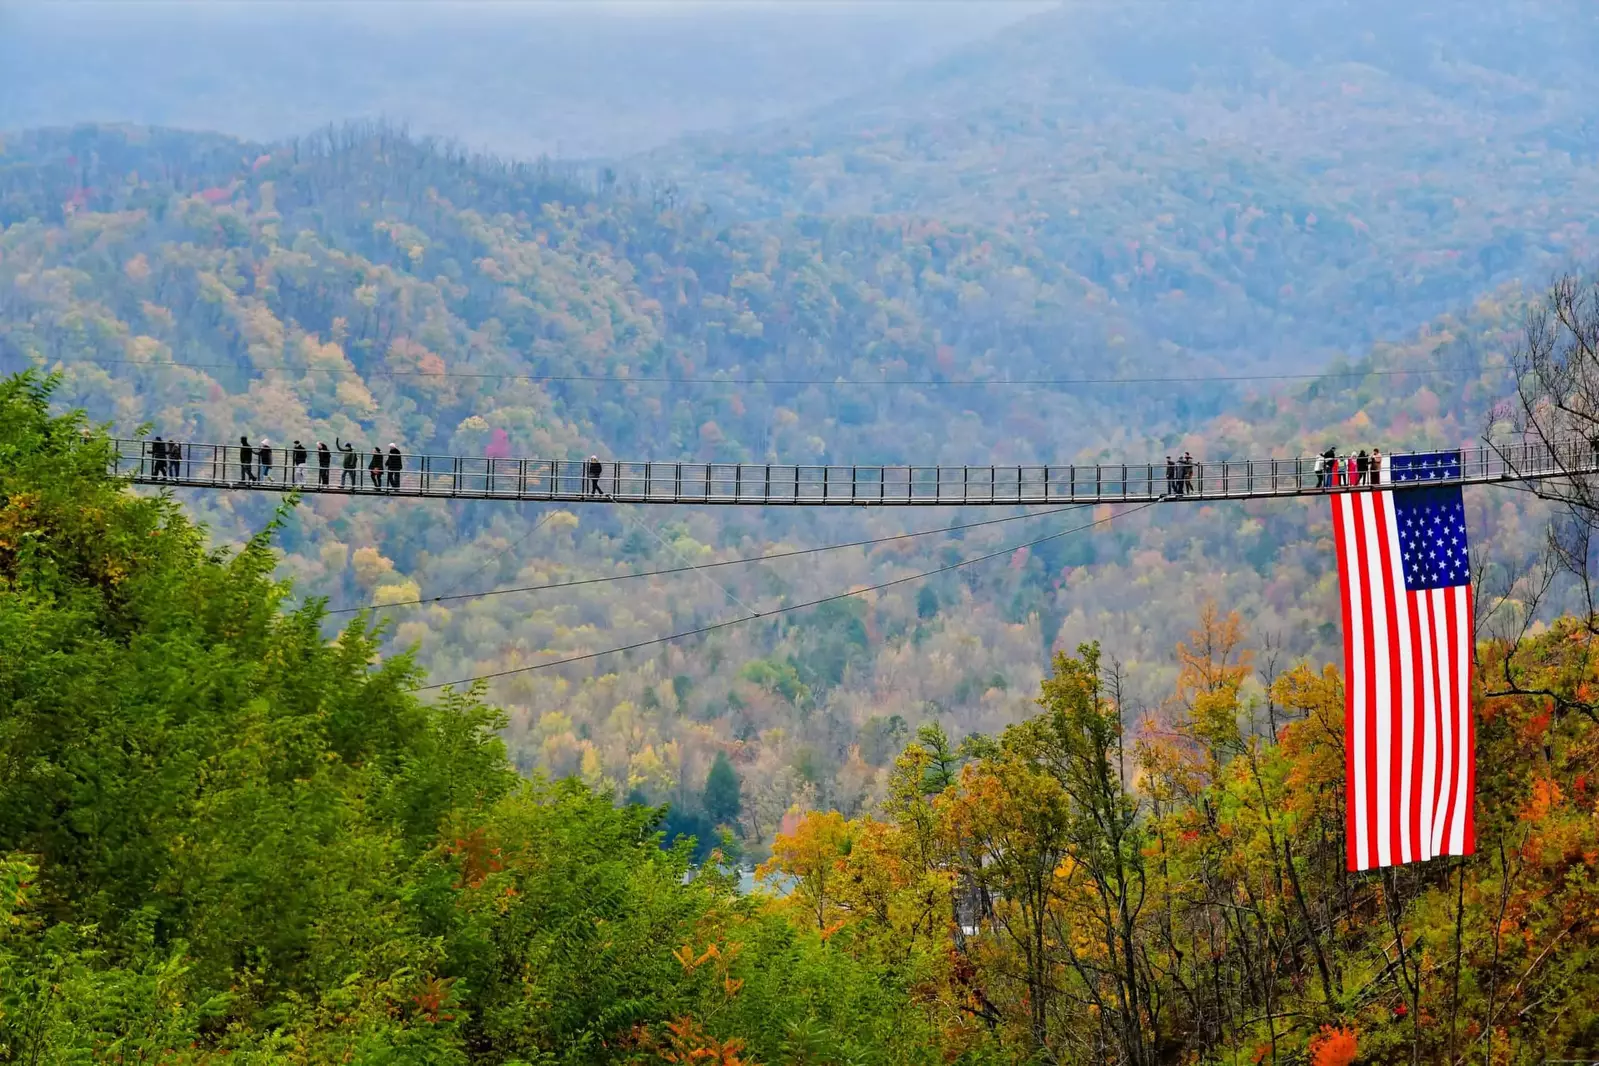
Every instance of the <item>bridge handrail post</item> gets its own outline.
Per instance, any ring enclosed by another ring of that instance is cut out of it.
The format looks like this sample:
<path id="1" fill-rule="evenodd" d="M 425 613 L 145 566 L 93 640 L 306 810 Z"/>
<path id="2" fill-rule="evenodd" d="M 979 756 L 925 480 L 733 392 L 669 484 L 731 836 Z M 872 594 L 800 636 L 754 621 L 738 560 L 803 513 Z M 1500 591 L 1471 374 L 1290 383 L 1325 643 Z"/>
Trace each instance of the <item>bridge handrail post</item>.
<path id="1" fill-rule="evenodd" d="M 1050 465 L 1046 462 L 1043 467 L 1043 501 L 1048 503 L 1050 495 Z"/>
<path id="2" fill-rule="evenodd" d="M 857 491 L 858 467 L 852 465 L 851 470 L 851 476 L 850 499 L 853 504 L 856 501 Z"/>
<path id="3" fill-rule="evenodd" d="M 763 497 L 763 502 L 769 502 L 771 494 L 771 465 L 769 462 L 765 467 Z"/>
<path id="4" fill-rule="evenodd" d="M 1275 495 L 1279 493 L 1279 487 L 1278 460 L 1274 457 L 1271 461 L 1271 493 Z"/>
<path id="5" fill-rule="evenodd" d="M 1069 479 L 1069 498 L 1075 501 L 1076 491 L 1076 479 L 1075 464 L 1068 465 Z"/>
<path id="6" fill-rule="evenodd" d="M 707 501 L 711 500 L 712 484 L 712 463 L 708 462 L 705 465 L 704 488 L 704 493 L 703 498 Z"/>
<path id="7" fill-rule="evenodd" d="M 742 488 L 742 468 L 743 464 L 741 463 L 735 465 L 735 486 L 734 497 L 736 502 L 741 498 Z"/>

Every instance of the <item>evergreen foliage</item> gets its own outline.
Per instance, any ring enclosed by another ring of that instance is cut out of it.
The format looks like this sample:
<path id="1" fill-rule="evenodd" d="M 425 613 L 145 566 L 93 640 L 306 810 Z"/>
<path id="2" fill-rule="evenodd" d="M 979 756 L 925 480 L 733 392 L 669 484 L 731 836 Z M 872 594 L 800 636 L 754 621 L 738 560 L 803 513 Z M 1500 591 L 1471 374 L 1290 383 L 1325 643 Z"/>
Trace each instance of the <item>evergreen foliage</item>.
<path id="1" fill-rule="evenodd" d="M 707 774 L 703 795 L 703 805 L 706 813 L 714 823 L 722 825 L 734 825 L 742 811 L 741 784 L 740 779 L 725 753 L 719 752 Z"/>

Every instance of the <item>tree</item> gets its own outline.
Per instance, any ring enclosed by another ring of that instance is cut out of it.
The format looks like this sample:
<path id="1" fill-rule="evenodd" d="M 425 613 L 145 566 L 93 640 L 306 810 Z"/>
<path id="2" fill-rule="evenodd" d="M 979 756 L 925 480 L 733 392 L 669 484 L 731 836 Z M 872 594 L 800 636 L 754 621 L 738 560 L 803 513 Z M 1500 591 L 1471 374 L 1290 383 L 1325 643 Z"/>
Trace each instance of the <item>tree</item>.
<path id="1" fill-rule="evenodd" d="M 741 781 L 725 752 L 719 750 L 707 774 L 702 796 L 702 802 L 707 815 L 715 825 L 736 825 L 742 810 Z"/>

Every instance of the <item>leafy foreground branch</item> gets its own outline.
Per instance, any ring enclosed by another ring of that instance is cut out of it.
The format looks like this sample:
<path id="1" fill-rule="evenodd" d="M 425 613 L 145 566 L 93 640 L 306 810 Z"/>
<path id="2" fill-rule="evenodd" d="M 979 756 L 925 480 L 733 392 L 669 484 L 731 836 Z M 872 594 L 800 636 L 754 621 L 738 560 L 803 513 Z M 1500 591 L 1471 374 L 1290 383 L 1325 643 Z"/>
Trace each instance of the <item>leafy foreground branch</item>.
<path id="1" fill-rule="evenodd" d="M 1479 700 L 1479 856 L 1371 876 L 1343 871 L 1342 683 L 1333 670 L 1257 678 L 1235 619 L 1209 612 L 1179 658 L 1178 685 L 1159 709 L 1134 716 L 1119 672 L 1090 645 L 1057 659 L 1034 719 L 956 745 L 931 725 L 897 759 L 888 799 L 872 818 L 810 811 L 777 836 L 767 868 L 793 884 L 783 899 L 739 897 L 727 872 L 660 846 L 661 811 L 616 804 L 574 782 L 522 781 L 496 737 L 502 718 L 470 691 L 422 704 L 408 657 L 381 658 L 369 618 L 327 641 L 318 605 L 288 611 L 266 532 L 235 553 L 214 551 L 173 502 L 136 496 L 104 476 L 105 444 L 75 418 L 50 416 L 46 385 L 27 376 L 0 383 L 0 1061 L 835 1064 L 1457 1061 L 1527 1062 L 1599 1049 L 1599 834 L 1593 721 L 1555 701 L 1521 695 Z M 1513 647 L 1484 643 L 1478 675 L 1498 677 L 1509 654 L 1527 685 L 1589 700 L 1592 628 L 1566 621 Z"/>

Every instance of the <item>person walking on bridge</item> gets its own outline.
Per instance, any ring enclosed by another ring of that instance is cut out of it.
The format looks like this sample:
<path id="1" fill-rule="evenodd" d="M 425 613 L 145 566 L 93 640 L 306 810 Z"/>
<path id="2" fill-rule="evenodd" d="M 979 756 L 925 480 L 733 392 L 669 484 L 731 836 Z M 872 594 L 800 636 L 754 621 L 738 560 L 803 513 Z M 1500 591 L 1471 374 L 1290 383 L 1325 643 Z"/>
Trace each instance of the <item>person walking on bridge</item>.
<path id="1" fill-rule="evenodd" d="M 597 496 L 602 496 L 603 492 L 601 488 L 600 480 L 603 470 L 603 465 L 596 455 L 592 455 L 586 464 L 587 482 L 587 494 Z"/>
<path id="2" fill-rule="evenodd" d="M 331 453 L 324 441 L 319 440 L 317 444 L 318 480 L 319 487 L 326 488 L 329 484 Z"/>
<path id="3" fill-rule="evenodd" d="M 166 449 L 168 478 L 177 479 L 182 478 L 183 455 L 182 446 L 177 440 L 169 441 Z"/>
<path id="4" fill-rule="evenodd" d="M 403 460 L 402 455 L 395 443 L 391 442 L 389 447 L 387 460 L 388 480 L 388 487 L 390 492 L 397 492 L 401 483 L 401 472 L 403 468 Z"/>
<path id="5" fill-rule="evenodd" d="M 1368 471 L 1368 483 L 1374 486 L 1381 484 L 1381 467 L 1382 459 L 1380 450 L 1374 447 L 1369 458 Z"/>
<path id="6" fill-rule="evenodd" d="M 241 435 L 239 439 L 238 457 L 241 473 L 241 483 L 246 481 L 253 482 L 257 481 L 254 465 L 255 453 L 246 436 Z"/>
<path id="7" fill-rule="evenodd" d="M 384 470 L 384 459 L 380 446 L 374 445 L 373 451 L 368 464 L 369 477 L 374 491 L 381 491 L 383 486 Z"/>
<path id="8" fill-rule="evenodd" d="M 291 483 L 296 486 L 303 486 L 305 482 L 305 467 L 308 456 L 307 450 L 299 440 L 295 439 L 292 444 L 291 459 L 292 464 Z"/>
<path id="9" fill-rule="evenodd" d="M 1169 497 L 1177 494 L 1177 470 L 1175 462 L 1170 455 L 1166 455 L 1166 495 Z"/>
<path id="10" fill-rule="evenodd" d="M 351 443 L 342 442 L 336 435 L 335 449 L 341 453 L 342 470 L 341 475 L 341 489 L 347 486 L 353 489 L 358 488 L 358 478 L 357 469 L 359 461 L 359 457 Z"/>
<path id="11" fill-rule="evenodd" d="M 258 455 L 261 481 L 270 483 L 271 470 L 273 459 L 273 455 L 269 440 L 263 437 L 258 448 Z"/>
<path id="12" fill-rule="evenodd" d="M 1185 450 L 1181 462 L 1181 473 L 1182 483 L 1180 489 L 1180 494 L 1186 495 L 1195 493 L 1195 475 L 1197 463 L 1191 453 Z"/>
<path id="13" fill-rule="evenodd" d="M 167 472 L 166 445 L 162 437 L 157 435 L 151 443 L 150 449 L 153 459 L 151 471 L 152 477 L 159 479 L 165 478 Z"/>

